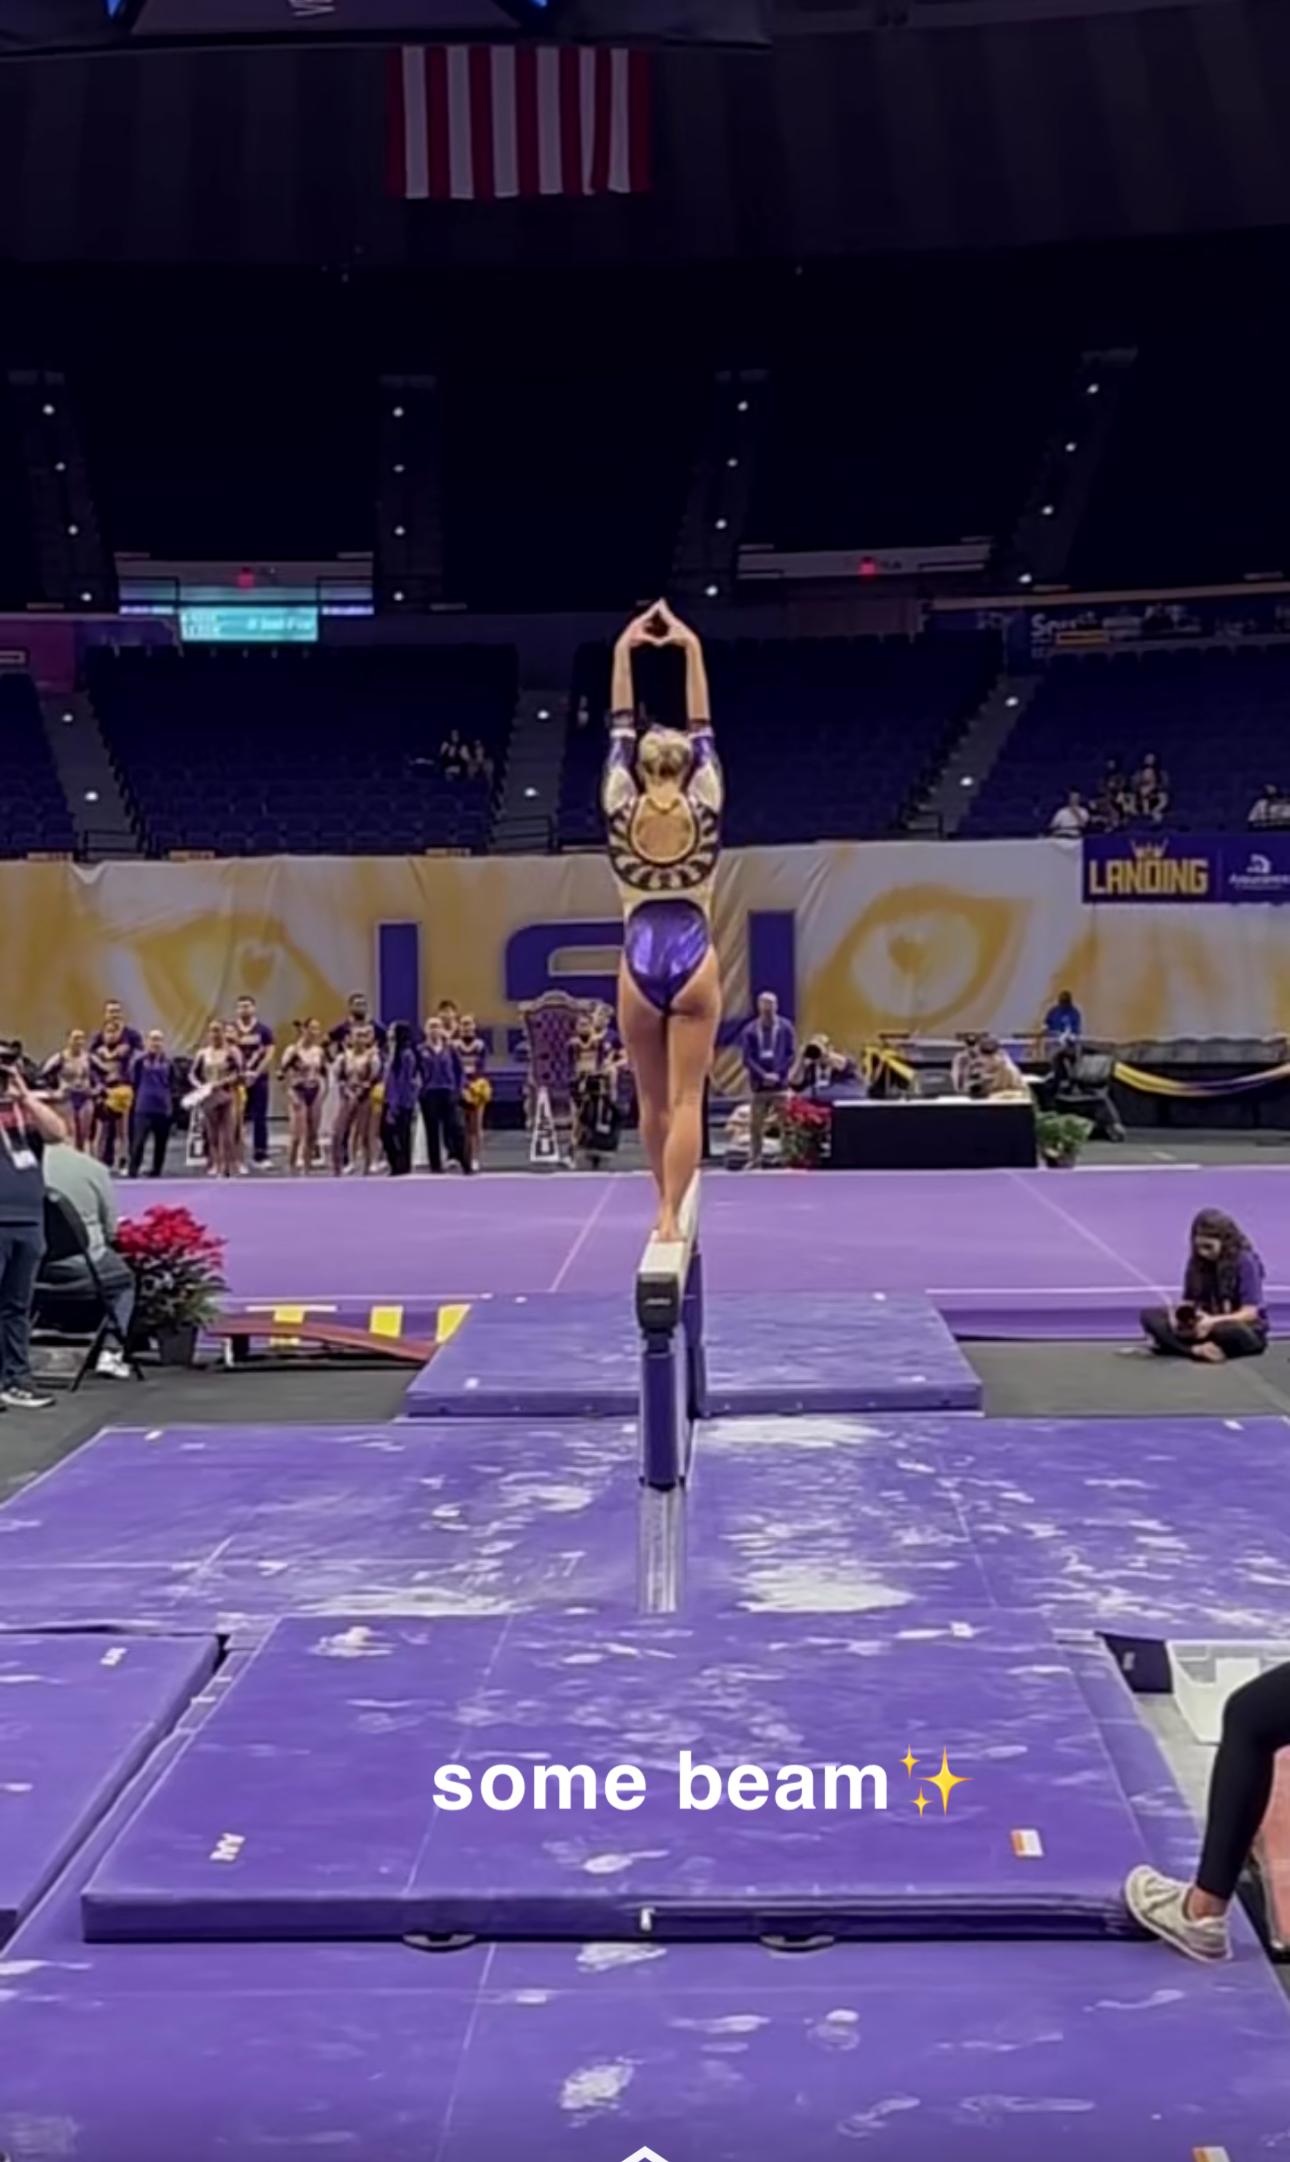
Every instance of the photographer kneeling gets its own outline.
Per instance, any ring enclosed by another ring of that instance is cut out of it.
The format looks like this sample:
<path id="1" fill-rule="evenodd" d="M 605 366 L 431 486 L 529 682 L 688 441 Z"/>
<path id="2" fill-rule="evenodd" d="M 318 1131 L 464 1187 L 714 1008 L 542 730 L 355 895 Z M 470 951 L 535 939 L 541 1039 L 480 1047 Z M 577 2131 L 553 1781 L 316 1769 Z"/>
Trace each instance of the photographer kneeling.
<path id="1" fill-rule="evenodd" d="M 31 1092 L 21 1067 L 21 1048 L 10 1042 L 0 1042 L 0 1407 L 29 1410 L 48 1408 L 53 1400 L 36 1392 L 31 1385 L 29 1354 L 32 1297 L 44 1248 L 44 1181 L 41 1161 L 45 1146 L 67 1140 L 63 1119 Z"/>

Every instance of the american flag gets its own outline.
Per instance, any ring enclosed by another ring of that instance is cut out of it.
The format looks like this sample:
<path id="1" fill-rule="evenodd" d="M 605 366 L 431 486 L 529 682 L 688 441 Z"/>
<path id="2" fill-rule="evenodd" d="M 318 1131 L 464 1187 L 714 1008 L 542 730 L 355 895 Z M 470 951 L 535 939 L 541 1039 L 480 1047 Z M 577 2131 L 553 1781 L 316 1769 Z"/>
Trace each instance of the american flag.
<path id="1" fill-rule="evenodd" d="M 515 198 L 639 193 L 648 189 L 650 156 L 649 63 L 645 55 L 619 48 L 538 47 L 527 45 L 406 47 L 391 56 L 389 178 L 392 193 L 410 199 L 486 201 Z"/>

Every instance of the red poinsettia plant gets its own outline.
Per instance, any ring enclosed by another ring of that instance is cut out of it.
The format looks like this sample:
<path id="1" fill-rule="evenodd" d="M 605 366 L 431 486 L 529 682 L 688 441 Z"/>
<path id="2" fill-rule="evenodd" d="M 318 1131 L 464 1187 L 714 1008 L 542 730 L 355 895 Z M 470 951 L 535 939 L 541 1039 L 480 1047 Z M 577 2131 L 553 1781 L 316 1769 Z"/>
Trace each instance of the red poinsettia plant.
<path id="1" fill-rule="evenodd" d="M 149 1208 L 140 1219 L 121 1222 L 116 1246 L 137 1275 L 138 1293 L 134 1327 L 141 1336 L 205 1323 L 214 1317 L 225 1285 L 222 1273 L 226 1243 L 208 1230 L 185 1208 L 160 1205 Z"/>
<path id="2" fill-rule="evenodd" d="M 788 1098 L 781 1120 L 783 1153 L 786 1164 L 796 1168 L 817 1168 L 822 1161 L 831 1126 L 831 1113 L 829 1107 L 805 1097 L 793 1095 Z"/>

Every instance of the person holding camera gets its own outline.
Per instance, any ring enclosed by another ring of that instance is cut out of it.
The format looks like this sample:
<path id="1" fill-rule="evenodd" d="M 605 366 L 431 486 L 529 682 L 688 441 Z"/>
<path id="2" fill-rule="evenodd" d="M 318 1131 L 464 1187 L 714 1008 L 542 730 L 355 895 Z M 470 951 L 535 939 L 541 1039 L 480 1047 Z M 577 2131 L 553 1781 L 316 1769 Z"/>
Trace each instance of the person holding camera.
<path id="1" fill-rule="evenodd" d="M 42 1158 L 45 1145 L 67 1141 L 67 1128 L 56 1112 L 32 1093 L 22 1069 L 21 1047 L 12 1042 L 0 1043 L 0 1407 L 24 1410 L 45 1409 L 53 1400 L 33 1389 L 30 1370 L 30 1327 L 33 1293 L 44 1248 L 44 1185 Z"/>
<path id="2" fill-rule="evenodd" d="M 1140 1321 L 1154 1351 L 1164 1356 L 1187 1358 L 1203 1363 L 1222 1363 L 1229 1359 L 1258 1356 L 1266 1351 L 1269 1331 L 1265 1304 L 1263 1265 L 1247 1237 L 1231 1217 L 1216 1209 L 1202 1210 L 1193 1221 L 1182 1299 L 1177 1306 L 1146 1309 Z"/>

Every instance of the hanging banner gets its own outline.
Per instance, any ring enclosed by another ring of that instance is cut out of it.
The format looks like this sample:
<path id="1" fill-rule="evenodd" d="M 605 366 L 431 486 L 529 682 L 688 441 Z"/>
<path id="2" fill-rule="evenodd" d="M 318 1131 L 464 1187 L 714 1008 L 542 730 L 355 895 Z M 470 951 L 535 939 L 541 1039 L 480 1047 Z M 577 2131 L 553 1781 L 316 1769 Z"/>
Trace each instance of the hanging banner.
<path id="1" fill-rule="evenodd" d="M 1270 830 L 1237 836 L 1100 834 L 1083 838 L 1083 897 L 1086 903 L 1191 903 L 1200 902 L 1290 904 L 1290 833 Z"/>
<path id="2" fill-rule="evenodd" d="M 1200 836 L 1139 836 L 1127 833 L 1087 835 L 1083 842 L 1083 893 L 1086 903 L 1190 903 L 1219 899 L 1221 880 L 1221 843 Z"/>

